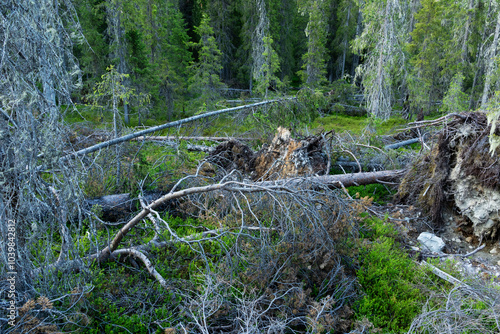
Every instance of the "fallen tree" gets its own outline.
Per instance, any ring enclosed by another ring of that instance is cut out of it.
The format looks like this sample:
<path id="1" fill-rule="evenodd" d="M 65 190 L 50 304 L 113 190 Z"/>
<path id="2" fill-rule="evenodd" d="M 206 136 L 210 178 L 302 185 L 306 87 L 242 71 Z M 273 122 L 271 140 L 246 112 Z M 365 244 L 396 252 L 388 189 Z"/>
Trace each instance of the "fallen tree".
<path id="1" fill-rule="evenodd" d="M 266 191 L 269 189 L 288 189 L 293 190 L 310 187 L 312 185 L 319 185 L 333 189 L 378 183 L 387 184 L 393 184 L 399 181 L 405 170 L 389 170 L 387 171 L 368 172 L 347 174 L 314 176 L 308 177 L 299 177 L 269 181 L 242 183 L 237 184 L 245 191 L 255 188 L 253 191 Z M 116 221 L 124 218 L 136 211 L 139 202 L 139 198 L 134 198 L 128 193 L 123 194 L 109 195 L 97 198 L 86 200 L 87 208 L 98 204 L 100 213 L 105 221 Z M 192 191 L 197 192 L 213 191 L 222 188 L 229 187 L 230 183 L 226 185 L 222 186 L 206 187 L 201 190 L 197 189 L 191 190 L 188 187 L 186 194 L 181 191 L 175 193 L 175 195 L 170 194 L 152 193 L 147 194 L 144 198 L 150 204 L 152 209 L 161 210 L 176 210 L 177 204 L 174 200 L 185 196 Z"/>
<path id="2" fill-rule="evenodd" d="M 497 150 L 490 155 L 489 134 L 490 130 L 485 113 L 476 113 L 451 114 L 438 120 L 415 122 L 411 128 L 446 124 L 436 136 L 436 142 L 431 150 L 414 162 L 402 180 L 396 198 L 400 202 L 416 204 L 423 208 L 437 226 L 442 225 L 442 211 L 448 202 L 466 217 L 472 226 L 473 232 L 477 237 L 497 238 L 500 225 L 500 217 L 498 210 L 500 203 L 500 158 Z"/>
<path id="3" fill-rule="evenodd" d="M 217 142 L 233 140 L 244 141 L 248 141 L 255 140 L 255 138 L 246 138 L 240 137 L 236 138 L 232 137 L 214 137 L 208 136 L 210 137 L 196 136 L 141 136 L 131 139 L 134 141 L 169 141 L 182 140 L 205 141 L 213 141 Z"/>
<path id="4" fill-rule="evenodd" d="M 116 138 L 85 148 L 62 157 L 58 160 L 62 162 L 74 157 L 83 156 L 102 149 L 143 136 L 165 129 L 182 125 L 183 124 L 210 117 L 226 113 L 229 113 L 257 107 L 269 104 L 277 103 L 290 100 L 296 100 L 296 98 L 293 97 L 289 98 L 270 100 L 247 105 L 213 111 L 190 117 L 180 120 L 153 127 Z"/>

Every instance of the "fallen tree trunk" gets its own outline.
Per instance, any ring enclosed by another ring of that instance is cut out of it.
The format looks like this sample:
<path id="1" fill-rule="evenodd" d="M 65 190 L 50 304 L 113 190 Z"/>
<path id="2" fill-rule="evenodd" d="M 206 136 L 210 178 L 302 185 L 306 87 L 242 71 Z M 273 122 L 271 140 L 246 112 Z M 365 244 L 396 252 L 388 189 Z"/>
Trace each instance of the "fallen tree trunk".
<path id="1" fill-rule="evenodd" d="M 388 145 L 384 146 L 384 147 L 386 150 L 391 149 L 396 149 L 405 146 L 420 142 L 420 139 L 418 138 L 414 138 L 412 139 L 411 139 L 403 141 Z"/>
<path id="2" fill-rule="evenodd" d="M 332 188 L 346 187 L 354 185 L 360 185 L 383 182 L 391 182 L 398 178 L 403 174 L 403 170 L 394 170 L 390 171 L 374 172 L 352 174 L 334 175 L 318 176 L 305 178 L 283 179 L 275 181 L 269 181 L 246 183 L 230 181 L 228 182 L 198 187 L 193 187 L 166 194 L 154 201 L 144 208 L 117 232 L 114 238 L 105 249 L 96 255 L 96 259 L 100 262 L 107 259 L 117 248 L 121 241 L 130 230 L 155 209 L 169 201 L 195 194 L 205 193 L 213 191 L 222 190 L 236 191 L 249 193 L 256 192 L 283 191 L 288 192 L 293 192 L 298 189 L 303 189 L 308 183 L 309 187 L 315 183 L 319 183 Z"/>
<path id="3" fill-rule="evenodd" d="M 89 209 L 97 205 L 99 208 L 98 212 L 100 217 L 105 221 L 114 222 L 124 219 L 134 212 L 137 211 L 140 206 L 140 202 L 138 198 L 132 197 L 130 193 L 118 194 L 108 195 L 96 198 L 85 200 L 85 206 Z M 150 203 L 164 195 L 164 192 L 152 192 L 144 195 L 142 198 L 146 203 Z M 175 208 L 175 203 L 167 203 L 159 208 L 159 210 L 165 210 Z"/>
<path id="4" fill-rule="evenodd" d="M 251 183 L 239 184 L 239 186 L 254 187 L 265 189 L 267 187 L 287 187 L 301 189 L 312 184 L 319 184 L 327 186 L 331 188 L 337 188 L 378 183 L 396 182 L 404 172 L 401 170 L 389 170 L 385 171 L 319 176 L 309 177 L 301 177 L 286 179 L 282 179 L 275 181 L 267 181 Z M 102 219 L 106 221 L 117 221 L 125 218 L 134 212 L 140 207 L 139 203 L 139 199 L 131 197 L 129 193 L 109 195 L 86 200 L 87 207 L 90 208 L 95 205 L 99 205 Z M 153 203 L 167 194 L 159 192 L 154 192 L 148 194 L 143 197 L 146 203 Z M 176 203 L 172 201 L 163 201 L 161 205 L 156 205 L 154 208 L 158 210 L 171 210 L 175 209 Z"/>
<path id="5" fill-rule="evenodd" d="M 135 138 L 159 131 L 167 128 L 179 126 L 179 125 L 209 117 L 215 116 L 220 114 L 233 112 L 269 104 L 291 100 L 296 100 L 295 96 L 290 98 L 278 99 L 251 104 L 237 107 L 229 108 L 213 111 L 179 120 L 136 132 L 104 142 L 92 146 L 72 153 L 62 157 L 58 160 L 65 161 L 71 158 L 81 156 L 124 142 L 129 141 Z M 44 169 L 40 165 L 39 169 Z"/>
<path id="6" fill-rule="evenodd" d="M 236 140 L 241 141 L 248 141 L 255 140 L 255 138 L 245 138 L 223 137 L 213 137 L 191 136 L 185 136 L 187 137 L 179 136 L 140 136 L 131 140 L 136 141 L 148 141 L 152 140 L 157 141 L 165 141 L 182 140 L 205 141 L 213 141 L 217 142 L 222 141 Z"/>
<path id="7" fill-rule="evenodd" d="M 277 185 L 294 188 L 302 188 L 307 183 L 313 183 L 324 185 L 333 188 L 337 188 L 355 186 L 377 183 L 391 183 L 397 181 L 404 174 L 405 170 L 387 170 L 385 171 L 369 172 L 345 174 L 333 175 L 325 175 L 310 177 L 283 179 L 275 181 L 266 181 L 254 183 L 257 185 L 262 187 L 273 186 L 278 186 Z"/>

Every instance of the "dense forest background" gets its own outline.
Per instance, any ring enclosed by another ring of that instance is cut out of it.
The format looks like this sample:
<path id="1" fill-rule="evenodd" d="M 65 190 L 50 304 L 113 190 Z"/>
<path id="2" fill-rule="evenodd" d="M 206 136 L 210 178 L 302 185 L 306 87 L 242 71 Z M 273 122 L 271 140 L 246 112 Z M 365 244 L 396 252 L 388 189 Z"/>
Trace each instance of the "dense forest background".
<path id="1" fill-rule="evenodd" d="M 273 0 L 235 1 L 219 0 L 161 1 L 75 0 L 75 6 L 85 39 L 74 45 L 74 53 L 79 61 L 83 76 L 82 94 L 90 93 L 110 65 L 114 65 L 117 71 L 128 75 L 127 84 L 137 92 L 151 94 L 149 110 L 175 117 L 186 109 L 211 109 L 221 94 L 235 93 L 237 88 L 248 90 L 248 95 L 264 96 L 268 93 L 307 86 L 314 89 L 347 83 L 354 84 L 364 92 L 369 112 L 376 117 L 387 119 L 395 108 L 408 113 L 476 109 L 480 103 L 485 103 L 498 80 L 496 51 L 500 26 L 499 7 L 496 1 L 486 0 L 399 0 L 330 0 Z M 131 101 L 130 105 L 137 112 L 138 105 Z"/>

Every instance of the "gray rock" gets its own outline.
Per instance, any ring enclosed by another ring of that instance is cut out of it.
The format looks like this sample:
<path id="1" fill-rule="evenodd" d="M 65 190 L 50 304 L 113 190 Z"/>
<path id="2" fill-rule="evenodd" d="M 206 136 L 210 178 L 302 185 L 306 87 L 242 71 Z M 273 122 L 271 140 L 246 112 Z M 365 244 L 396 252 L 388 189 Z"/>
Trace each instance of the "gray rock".
<path id="1" fill-rule="evenodd" d="M 435 253 L 441 253 L 445 245 L 444 241 L 439 237 L 431 233 L 427 232 L 422 232 L 417 239 L 421 244 L 422 245 L 422 249 L 428 251 Z"/>

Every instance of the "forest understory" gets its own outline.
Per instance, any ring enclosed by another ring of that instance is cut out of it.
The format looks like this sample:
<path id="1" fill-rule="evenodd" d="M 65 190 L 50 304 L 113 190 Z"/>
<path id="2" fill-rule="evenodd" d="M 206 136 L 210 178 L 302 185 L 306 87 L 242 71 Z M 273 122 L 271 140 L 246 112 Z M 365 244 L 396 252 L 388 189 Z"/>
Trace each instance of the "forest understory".
<path id="1" fill-rule="evenodd" d="M 204 333 L 351 333 L 500 333 L 500 130 L 499 3 L 491 0 L 192 0 L 0 0 L 0 277 L 0 333 Z"/>
<path id="2" fill-rule="evenodd" d="M 173 130 L 169 125 L 151 135 L 144 134 L 145 128 L 129 129 L 114 146 L 113 131 L 84 121 L 68 124 L 66 135 L 74 150 L 71 160 L 85 152 L 80 162 L 87 172 L 82 188 L 82 209 L 86 217 L 81 226 L 74 226 L 76 210 L 56 204 L 56 214 L 66 220 L 57 231 L 45 228 L 41 217 L 29 227 L 34 232 L 43 231 L 29 247 L 38 264 L 27 273 L 30 284 L 38 286 L 37 293 L 26 293 L 13 327 L 4 326 L 5 332 L 164 333 L 308 333 L 447 332 L 497 332 L 500 273 L 497 230 L 498 156 L 489 154 L 489 127 L 483 113 L 462 113 L 410 123 L 373 124 L 365 117 L 367 127 L 358 133 L 299 126 L 305 108 L 300 100 L 283 100 L 187 121 Z M 443 238 L 445 247 L 434 252 L 418 241 L 421 232 L 430 232 Z M 233 129 L 235 123 L 247 125 L 244 134 Z M 353 117 L 334 114 L 333 122 Z M 293 131 L 278 124 L 299 124 Z M 54 201 L 62 201 L 59 193 L 53 189 Z M 269 119 L 261 118 L 262 107 Z"/>

